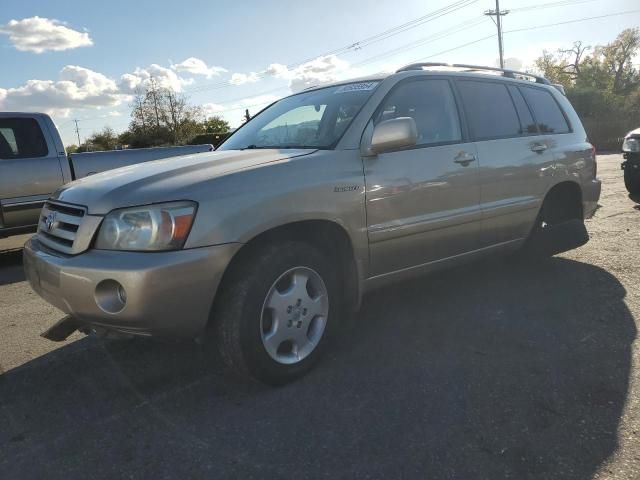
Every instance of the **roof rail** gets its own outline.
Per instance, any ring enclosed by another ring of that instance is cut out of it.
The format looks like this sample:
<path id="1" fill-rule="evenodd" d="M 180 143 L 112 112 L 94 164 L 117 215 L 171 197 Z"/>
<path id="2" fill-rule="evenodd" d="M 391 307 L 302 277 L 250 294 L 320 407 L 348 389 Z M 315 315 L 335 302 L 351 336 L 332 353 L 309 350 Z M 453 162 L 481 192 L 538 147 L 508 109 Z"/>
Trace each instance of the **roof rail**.
<path id="1" fill-rule="evenodd" d="M 435 62 L 428 62 L 424 63 L 416 63 L 405 66 L 396 71 L 396 73 L 408 71 L 421 70 L 424 68 L 438 67 L 442 67 L 464 69 L 464 71 L 481 71 L 500 72 L 504 77 L 517 79 L 522 77 L 531 79 L 538 83 L 547 85 L 551 84 L 546 78 L 534 74 L 507 69 L 495 67 L 461 64 L 454 64 Z"/>

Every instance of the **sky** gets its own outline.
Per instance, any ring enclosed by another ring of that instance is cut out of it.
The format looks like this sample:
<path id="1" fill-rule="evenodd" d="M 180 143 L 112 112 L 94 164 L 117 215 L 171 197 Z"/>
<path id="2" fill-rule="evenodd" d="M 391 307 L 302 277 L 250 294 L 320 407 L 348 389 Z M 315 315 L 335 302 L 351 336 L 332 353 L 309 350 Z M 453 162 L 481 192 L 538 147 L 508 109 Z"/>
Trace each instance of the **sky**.
<path id="1" fill-rule="evenodd" d="M 234 127 L 240 124 L 245 107 L 254 113 L 272 101 L 312 85 L 394 70 L 415 60 L 496 65 L 498 56 L 496 26 L 483 12 L 495 8 L 495 0 L 404 0 L 400 3 L 369 0 L 284 0 L 223 2 L 210 0 L 111 0 L 107 1 L 69 0 L 0 0 L 0 111 L 44 111 L 52 116 L 67 145 L 77 143 L 74 119 L 79 121 L 81 140 L 108 125 L 119 133 L 128 127 L 132 93 L 151 78 L 186 95 L 190 103 L 201 106 L 206 116 L 220 115 Z M 505 57 L 512 68 L 528 69 L 544 49 L 551 51 L 570 46 L 576 39 L 593 46 L 612 41 L 622 29 L 640 26 L 640 2 L 632 0 L 503 0 L 499 8 L 510 11 L 503 19 Z"/>

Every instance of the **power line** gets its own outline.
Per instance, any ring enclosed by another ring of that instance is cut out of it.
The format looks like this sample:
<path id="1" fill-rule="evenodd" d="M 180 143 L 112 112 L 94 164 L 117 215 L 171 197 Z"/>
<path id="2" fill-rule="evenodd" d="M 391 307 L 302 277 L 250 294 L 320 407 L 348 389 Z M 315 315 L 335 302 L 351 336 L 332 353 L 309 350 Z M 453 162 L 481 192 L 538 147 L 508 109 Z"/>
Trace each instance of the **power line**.
<path id="1" fill-rule="evenodd" d="M 545 8 L 549 8 L 566 6 L 570 6 L 578 4 L 596 1 L 597 0 L 563 0 L 555 2 L 551 2 L 543 4 L 520 7 L 510 9 L 511 12 L 522 12 L 532 10 L 537 10 Z"/>
<path id="2" fill-rule="evenodd" d="M 623 15 L 640 12 L 640 9 L 636 9 L 627 11 L 609 14 L 578 19 L 548 24 L 509 30 L 508 30 L 503 33 L 512 33 L 531 30 L 556 26 L 579 22 Z"/>
<path id="3" fill-rule="evenodd" d="M 364 65 L 392 55 L 396 53 L 418 47 L 446 37 L 459 32 L 459 31 L 471 28 L 480 25 L 485 21 L 484 18 L 481 18 L 463 22 L 448 29 L 416 40 L 374 56 L 352 65 L 353 67 Z M 289 89 L 285 86 L 252 94 L 252 97 L 258 97 L 262 95 L 269 94 L 274 92 Z M 246 106 L 239 106 L 232 108 L 222 110 L 220 113 L 244 109 L 248 107 L 252 107 L 266 104 L 262 102 Z M 225 101 L 223 105 L 245 100 L 248 97 L 244 96 Z"/>
<path id="4" fill-rule="evenodd" d="M 484 15 L 490 16 L 493 20 L 494 15 L 496 17 L 495 21 L 497 28 L 499 54 L 499 58 L 500 68 L 504 68 L 504 52 L 503 43 L 502 26 L 502 22 L 501 17 L 507 15 L 509 12 L 509 10 L 500 10 L 499 0 L 495 0 L 496 4 L 495 10 L 488 10 L 484 12 Z"/>
<path id="5" fill-rule="evenodd" d="M 313 60 L 324 56 L 355 52 L 374 43 L 381 41 L 444 16 L 471 5 L 479 0 L 460 0 L 447 6 L 381 32 L 341 47 L 286 65 L 287 69 L 293 69 Z M 512 9 L 511 12 L 550 8 L 590 2 L 596 0 L 563 0 L 539 5 L 533 5 Z M 208 84 L 199 85 L 189 89 L 185 89 L 186 92 L 195 94 L 218 89 L 226 88 L 236 85 L 229 80 L 225 80 Z M 256 75 L 259 80 L 267 75 L 266 71 L 262 71 Z"/>
<path id="6" fill-rule="evenodd" d="M 336 49 L 318 54 L 312 57 L 286 65 L 288 70 L 296 68 L 317 58 L 340 54 L 359 50 L 374 43 L 381 41 L 442 17 L 453 13 L 461 9 L 478 2 L 480 0 L 460 0 L 449 5 L 402 24 L 396 26 L 374 35 L 365 38 Z M 213 90 L 223 88 L 234 85 L 229 79 L 225 81 L 217 82 L 207 85 L 202 85 L 184 90 L 193 93 L 199 93 L 203 91 Z M 266 71 L 262 71 L 257 74 L 258 79 L 267 75 Z"/>
<path id="7" fill-rule="evenodd" d="M 408 63 L 415 63 L 435 57 L 442 54 L 457 50 L 493 38 L 497 36 L 497 34 L 493 34 L 485 37 L 480 38 L 455 47 L 445 50 L 423 57 L 414 60 Z"/>
<path id="8" fill-rule="evenodd" d="M 591 17 L 587 17 L 573 20 L 529 27 L 505 31 L 502 33 L 511 33 L 555 26 L 597 19 L 640 12 L 640 9 L 627 11 L 604 15 Z M 497 34 L 493 34 L 486 37 L 480 38 L 470 42 L 424 57 L 412 60 L 410 63 L 415 63 L 429 59 L 439 55 L 463 48 L 470 45 L 495 37 Z"/>
<path id="9" fill-rule="evenodd" d="M 353 64 L 354 67 L 365 65 L 387 57 L 392 56 L 397 53 L 401 53 L 447 37 L 463 30 L 468 30 L 484 23 L 486 19 L 482 18 L 471 20 L 472 21 L 463 22 L 447 30 L 425 37 L 416 40 L 387 51 Z"/>

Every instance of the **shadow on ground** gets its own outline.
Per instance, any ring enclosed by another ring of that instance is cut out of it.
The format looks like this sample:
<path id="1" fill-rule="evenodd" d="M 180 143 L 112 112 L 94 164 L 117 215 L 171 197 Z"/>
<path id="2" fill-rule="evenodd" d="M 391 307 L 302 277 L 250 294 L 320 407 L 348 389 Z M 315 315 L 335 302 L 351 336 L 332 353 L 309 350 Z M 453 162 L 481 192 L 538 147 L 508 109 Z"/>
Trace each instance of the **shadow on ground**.
<path id="1" fill-rule="evenodd" d="M 527 478 L 588 479 L 616 448 L 616 430 L 627 394 L 631 344 L 636 334 L 634 321 L 624 303 L 625 290 L 614 276 L 597 267 L 556 257 L 528 267 L 489 262 L 400 285 L 368 297 L 349 332 L 315 371 L 297 383 L 277 389 L 235 382 L 223 374 L 219 365 L 203 366 L 208 356 L 196 345 L 167 345 L 147 341 L 103 342 L 87 337 L 0 376 L 0 469 L 6 478 L 293 478 L 297 477 L 358 478 Z"/>
<path id="2" fill-rule="evenodd" d="M 9 251 L 0 251 L 0 269 L 1 273 L 0 278 L 0 285 L 5 285 L 26 280 L 25 279 L 22 262 L 22 250 L 11 250 Z"/>

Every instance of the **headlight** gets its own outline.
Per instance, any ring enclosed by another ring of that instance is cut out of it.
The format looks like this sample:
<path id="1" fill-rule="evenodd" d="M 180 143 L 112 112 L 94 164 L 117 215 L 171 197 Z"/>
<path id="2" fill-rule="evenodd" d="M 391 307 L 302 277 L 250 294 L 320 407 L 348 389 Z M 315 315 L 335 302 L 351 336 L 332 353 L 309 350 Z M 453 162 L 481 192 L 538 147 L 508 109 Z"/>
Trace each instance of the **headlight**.
<path id="1" fill-rule="evenodd" d="M 636 138 L 626 138 L 623 143 L 623 144 L 622 148 L 623 152 L 640 152 L 640 139 Z"/>
<path id="2" fill-rule="evenodd" d="M 95 245 L 95 249 L 116 250 L 147 251 L 175 250 L 182 248 L 190 231 L 197 205 L 193 202 L 183 201 L 114 210 L 107 215 L 101 225 Z"/>

